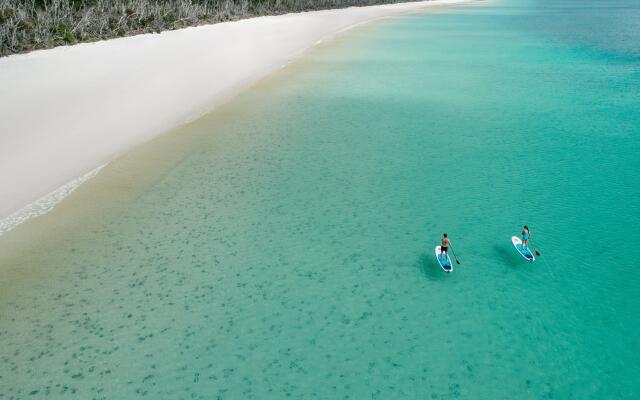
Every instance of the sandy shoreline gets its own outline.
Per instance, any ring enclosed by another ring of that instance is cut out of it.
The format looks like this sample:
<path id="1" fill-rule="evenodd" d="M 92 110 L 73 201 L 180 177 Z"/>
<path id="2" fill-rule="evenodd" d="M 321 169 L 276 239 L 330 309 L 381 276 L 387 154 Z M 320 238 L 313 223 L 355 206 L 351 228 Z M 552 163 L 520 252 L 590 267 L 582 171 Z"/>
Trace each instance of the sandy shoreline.
<path id="1" fill-rule="evenodd" d="M 39 51 L 0 59 L 0 119 L 2 126 L 0 133 L 0 184 L 4 195 L 0 197 L 0 219 L 15 218 L 17 211 L 117 157 L 134 147 L 203 114 L 240 89 L 257 81 L 286 64 L 317 43 L 351 27 L 374 20 L 408 13 L 435 6 L 464 2 L 466 0 L 434 0 L 421 2 L 319 11 L 257 18 L 144 35 Z"/>

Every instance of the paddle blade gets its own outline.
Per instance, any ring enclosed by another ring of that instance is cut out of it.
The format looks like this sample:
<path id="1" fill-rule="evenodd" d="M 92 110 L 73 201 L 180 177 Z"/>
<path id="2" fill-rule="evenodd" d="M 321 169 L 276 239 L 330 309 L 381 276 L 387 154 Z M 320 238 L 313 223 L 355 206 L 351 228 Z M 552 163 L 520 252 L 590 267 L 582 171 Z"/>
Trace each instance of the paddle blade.
<path id="1" fill-rule="evenodd" d="M 537 256 L 541 256 L 540 252 L 536 249 L 535 252 Z"/>
<path id="2" fill-rule="evenodd" d="M 460 263 L 461 262 L 457 259 L 456 258 L 456 262 L 459 266 Z"/>

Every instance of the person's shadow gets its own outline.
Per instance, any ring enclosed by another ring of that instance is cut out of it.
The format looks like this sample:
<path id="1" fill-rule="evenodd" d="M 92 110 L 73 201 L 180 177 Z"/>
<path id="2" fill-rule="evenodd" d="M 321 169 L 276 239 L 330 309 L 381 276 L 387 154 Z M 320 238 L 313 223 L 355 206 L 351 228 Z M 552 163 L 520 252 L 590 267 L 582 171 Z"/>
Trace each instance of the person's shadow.
<path id="1" fill-rule="evenodd" d="M 494 253 L 503 263 L 508 265 L 509 267 L 516 268 L 520 267 L 521 265 L 518 254 L 515 250 L 511 251 L 508 246 L 504 245 L 497 245 L 493 245 Z"/>
<path id="2" fill-rule="evenodd" d="M 418 267 L 423 274 L 430 280 L 437 281 L 444 279 L 448 273 L 444 272 L 436 261 L 435 256 L 432 256 L 426 253 L 421 253 L 418 259 Z"/>

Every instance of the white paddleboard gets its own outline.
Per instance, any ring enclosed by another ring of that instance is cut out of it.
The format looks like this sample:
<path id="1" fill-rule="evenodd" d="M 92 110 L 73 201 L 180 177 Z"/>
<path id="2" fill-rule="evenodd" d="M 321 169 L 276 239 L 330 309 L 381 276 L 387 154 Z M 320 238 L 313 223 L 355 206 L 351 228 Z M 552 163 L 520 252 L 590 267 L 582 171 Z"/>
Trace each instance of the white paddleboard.
<path id="1" fill-rule="evenodd" d="M 446 272 L 452 272 L 453 270 L 453 266 L 451 260 L 448 255 L 447 253 L 445 258 L 444 256 L 443 258 L 441 251 L 441 246 L 436 246 L 435 248 L 435 252 L 436 258 L 438 262 L 442 269 Z"/>
<path id="2" fill-rule="evenodd" d="M 532 262 L 535 261 L 535 257 L 533 253 L 530 248 L 523 248 L 521 239 L 520 238 L 516 236 L 512 236 L 511 240 L 514 246 L 520 255 L 528 261 Z"/>

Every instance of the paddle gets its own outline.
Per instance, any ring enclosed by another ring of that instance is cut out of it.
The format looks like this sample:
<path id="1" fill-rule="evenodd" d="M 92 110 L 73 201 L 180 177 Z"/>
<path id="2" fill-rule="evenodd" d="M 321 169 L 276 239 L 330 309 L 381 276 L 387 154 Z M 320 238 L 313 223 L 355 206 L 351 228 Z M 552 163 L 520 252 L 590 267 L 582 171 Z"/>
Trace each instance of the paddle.
<path id="1" fill-rule="evenodd" d="M 534 250 L 536 254 L 536 256 L 541 256 L 540 252 L 539 252 L 533 244 L 529 238 L 528 243 L 532 244 L 531 245 L 531 246 Z M 531 237 L 531 235 L 529 232 L 529 236 Z"/>
<path id="2" fill-rule="evenodd" d="M 449 246 L 451 249 L 457 264 L 461 264 L 454 251 L 452 245 L 451 247 L 451 243 L 450 242 Z"/>
<path id="3" fill-rule="evenodd" d="M 530 240 L 528 241 L 531 245 L 531 246 L 534 250 L 537 256 L 541 256 L 540 252 L 537 249 Z"/>

